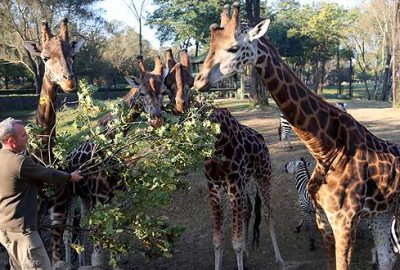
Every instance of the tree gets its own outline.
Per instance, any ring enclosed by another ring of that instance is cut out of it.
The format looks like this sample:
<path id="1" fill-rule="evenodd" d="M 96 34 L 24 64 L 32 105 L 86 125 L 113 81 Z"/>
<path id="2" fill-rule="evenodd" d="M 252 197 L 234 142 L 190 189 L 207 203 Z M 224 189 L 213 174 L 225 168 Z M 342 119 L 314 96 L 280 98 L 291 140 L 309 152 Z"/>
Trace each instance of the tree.
<path id="1" fill-rule="evenodd" d="M 138 71 L 136 57 L 140 54 L 139 50 L 136 46 L 132 46 L 132 44 L 137 44 L 139 38 L 139 34 L 131 28 L 125 28 L 125 29 L 117 33 L 106 40 L 103 47 L 102 52 L 102 58 L 113 66 L 114 72 L 109 75 L 108 82 L 114 83 L 114 80 L 118 74 L 127 75 L 138 74 Z M 144 61 L 150 61 L 147 66 L 151 67 L 153 64 L 153 57 L 155 56 L 155 52 L 151 48 L 150 43 L 144 39 L 144 49 L 143 53 L 147 56 Z"/>
<path id="2" fill-rule="evenodd" d="M 21 82 L 19 80 L 24 79 L 30 75 L 25 73 L 26 70 L 22 65 L 18 64 L 14 64 L 5 62 L 0 60 L 0 89 L 4 87 L 6 89 L 10 89 L 10 82 L 15 81 Z"/>
<path id="3" fill-rule="evenodd" d="M 95 78 L 99 82 L 108 77 L 110 74 L 115 73 L 115 68 L 109 60 L 103 57 L 103 53 L 106 48 L 107 44 L 107 38 L 101 29 L 101 27 L 95 27 L 91 32 L 86 35 L 85 46 L 80 50 L 79 55 L 80 57 L 74 61 L 74 73 L 79 77 L 85 77 L 90 84 L 94 84 Z"/>
<path id="4" fill-rule="evenodd" d="M 23 41 L 34 41 L 40 45 L 40 23 L 44 20 L 48 21 L 53 27 L 64 17 L 68 17 L 71 25 L 70 30 L 72 37 L 78 31 L 81 33 L 92 25 L 92 22 L 101 21 L 92 8 L 92 4 L 100 0 L 75 1 L 77 0 L 52 0 L 36 1 L 24 0 L 18 1 L 8 0 L 0 1 L 0 22 L 2 26 L 0 29 L 0 59 L 9 63 L 18 63 L 24 65 L 34 77 L 37 91 L 41 90 L 41 82 L 44 72 L 43 63 L 39 58 L 31 56 L 22 45 Z"/>
<path id="5" fill-rule="evenodd" d="M 134 3 L 136 2 L 134 0 L 130 0 L 130 2 L 129 3 L 123 2 L 126 4 L 133 14 L 139 25 L 139 37 L 138 41 L 139 49 L 139 54 L 142 55 L 143 55 L 142 33 L 142 26 L 143 14 L 143 10 L 146 0 L 141 0 L 141 2 L 139 5 Z"/>
<path id="6" fill-rule="evenodd" d="M 154 0 L 154 2 L 158 7 L 153 13 L 148 16 L 147 22 L 151 27 L 155 27 L 157 30 L 157 34 L 162 42 L 171 41 L 178 43 L 181 48 L 187 49 L 192 43 L 193 40 L 197 48 L 202 44 L 208 44 L 210 35 L 209 32 L 209 27 L 211 23 L 220 22 L 221 5 L 220 1 L 214 0 L 206 0 L 202 1 L 192 0 Z M 231 4 L 235 1 L 227 1 L 227 4 Z"/>
<path id="7" fill-rule="evenodd" d="M 322 3 L 311 6 L 307 5 L 303 6 L 301 10 L 297 14 L 297 19 L 299 22 L 299 28 L 295 28 L 291 29 L 290 34 L 296 34 L 302 36 L 306 36 L 315 41 L 313 49 L 313 57 L 315 60 L 315 91 L 321 95 L 325 78 L 325 63 L 334 56 L 336 52 L 337 45 L 343 37 L 344 30 L 350 26 L 352 22 L 352 18 L 344 8 L 332 3 Z"/>

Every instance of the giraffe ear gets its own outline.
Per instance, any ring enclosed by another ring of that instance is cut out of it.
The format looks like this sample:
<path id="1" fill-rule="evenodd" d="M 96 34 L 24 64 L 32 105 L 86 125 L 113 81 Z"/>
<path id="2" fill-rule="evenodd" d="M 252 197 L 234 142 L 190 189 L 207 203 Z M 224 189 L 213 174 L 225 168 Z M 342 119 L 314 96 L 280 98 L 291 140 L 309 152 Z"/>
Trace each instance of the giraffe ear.
<path id="1" fill-rule="evenodd" d="M 267 19 L 259 23 L 249 31 L 248 36 L 249 34 L 249 40 L 252 41 L 261 37 L 267 32 L 270 21 L 271 20 Z"/>
<path id="2" fill-rule="evenodd" d="M 125 77 L 126 80 L 130 86 L 137 88 L 141 85 L 140 84 L 137 78 L 133 76 L 129 77 Z"/>
<path id="3" fill-rule="evenodd" d="M 80 49 L 82 46 L 84 42 L 84 39 L 81 39 L 77 41 L 73 41 L 71 44 L 72 48 L 72 56 L 73 56 L 80 51 Z"/>
<path id="4" fill-rule="evenodd" d="M 23 46 L 29 51 L 32 56 L 41 56 L 41 49 L 35 42 L 31 41 L 25 41 L 24 43 L 23 41 Z"/>

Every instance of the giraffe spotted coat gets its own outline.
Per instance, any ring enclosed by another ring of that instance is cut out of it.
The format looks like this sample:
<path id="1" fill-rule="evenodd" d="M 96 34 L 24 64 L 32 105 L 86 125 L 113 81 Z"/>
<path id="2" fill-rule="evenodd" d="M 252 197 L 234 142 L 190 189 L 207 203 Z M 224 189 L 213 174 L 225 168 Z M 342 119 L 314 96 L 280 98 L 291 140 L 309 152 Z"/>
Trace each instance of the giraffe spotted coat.
<path id="1" fill-rule="evenodd" d="M 214 155 L 209 159 L 205 161 L 205 173 L 208 180 L 209 195 L 213 211 L 214 221 L 214 233 L 215 269 L 221 269 L 222 263 L 223 235 L 223 216 L 221 204 L 221 199 L 222 191 L 225 190 L 228 195 L 232 211 L 232 243 L 236 254 L 238 269 L 243 270 L 243 252 L 246 251 L 246 240 L 249 220 L 251 215 L 251 205 L 248 198 L 248 193 L 246 189 L 249 181 L 254 178 L 258 186 L 261 197 L 265 220 L 270 232 L 275 253 L 278 261 L 283 265 L 283 261 L 279 251 L 273 226 L 272 215 L 272 210 L 270 206 L 271 184 L 271 165 L 269 152 L 262 135 L 250 128 L 239 123 L 230 113 L 228 109 L 216 109 L 211 116 L 211 121 L 219 123 L 221 132 L 216 143 Z"/>

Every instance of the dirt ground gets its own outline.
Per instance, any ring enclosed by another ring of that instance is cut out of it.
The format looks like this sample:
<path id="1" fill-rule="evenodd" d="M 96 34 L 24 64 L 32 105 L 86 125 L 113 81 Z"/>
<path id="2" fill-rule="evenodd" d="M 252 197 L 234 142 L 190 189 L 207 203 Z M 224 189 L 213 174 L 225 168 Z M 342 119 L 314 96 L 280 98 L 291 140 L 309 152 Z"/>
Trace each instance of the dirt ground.
<path id="1" fill-rule="evenodd" d="M 309 244 L 308 235 L 304 227 L 300 234 L 293 232 L 299 220 L 299 206 L 297 202 L 297 195 L 294 184 L 294 177 L 284 172 L 284 166 L 286 162 L 301 157 L 305 157 L 311 159 L 305 148 L 294 133 L 292 139 L 294 150 L 290 151 L 283 149 L 278 139 L 277 129 L 279 122 L 279 112 L 275 106 L 242 111 L 236 111 L 240 106 L 232 100 L 222 107 L 230 107 L 235 117 L 243 124 L 251 127 L 263 134 L 268 145 L 271 155 L 273 172 L 272 195 L 272 204 L 274 208 L 275 224 L 279 247 L 287 269 L 292 270 L 314 270 L 325 269 L 325 254 L 319 233 L 317 233 L 317 251 L 309 251 Z M 186 230 L 176 244 L 175 252 L 172 258 L 161 258 L 147 263 L 140 254 L 131 254 L 127 264 L 121 266 L 126 270 L 202 270 L 214 268 L 214 254 L 212 240 L 213 229 L 211 209 L 208 197 L 205 178 L 201 167 L 197 172 L 191 173 L 183 178 L 190 184 L 190 190 L 177 190 L 172 204 L 165 209 L 160 209 L 173 225 L 185 226 Z M 348 106 L 348 112 L 377 136 L 400 144 L 400 110 L 393 110 L 388 103 L 361 101 L 349 101 Z M 262 223 L 259 249 L 251 250 L 245 264 L 247 270 L 270 269 L 277 269 L 275 262 L 270 236 L 264 223 Z M 372 269 L 370 265 L 372 242 L 371 236 L 364 222 L 360 222 L 354 256 L 352 263 L 352 269 L 363 270 Z M 223 261 L 223 269 L 236 269 L 236 261 L 230 240 L 230 230 L 228 226 L 225 230 L 225 241 Z M 394 269 L 400 269 L 399 262 Z"/>
<path id="2" fill-rule="evenodd" d="M 284 150 L 279 142 L 277 133 L 279 114 L 277 108 L 273 105 L 266 108 L 235 112 L 234 116 L 243 124 L 251 127 L 263 134 L 270 150 L 273 170 L 272 203 L 275 210 L 275 221 L 279 248 L 288 270 L 314 270 L 325 269 L 325 254 L 320 236 L 317 232 L 317 251 L 309 251 L 309 244 L 308 235 L 304 227 L 299 235 L 294 231 L 299 219 L 299 206 L 297 202 L 297 195 L 294 184 L 294 177 L 284 173 L 284 165 L 290 160 L 301 157 L 311 158 L 296 135 L 292 135 L 293 151 Z M 188 175 L 184 178 L 189 183 L 191 188 L 187 191 L 182 190 L 176 193 L 172 204 L 163 212 L 168 216 L 171 223 L 186 227 L 186 230 L 176 245 L 176 249 L 173 258 L 168 259 L 163 258 L 146 263 L 140 255 L 131 255 L 128 262 L 122 269 L 148 270 L 169 270 L 214 269 L 214 254 L 212 240 L 213 230 L 211 209 L 208 197 L 205 178 L 202 169 L 197 172 Z M 400 121 L 400 110 L 393 110 L 388 103 L 361 101 L 350 101 L 348 105 L 348 111 L 353 117 L 361 122 L 372 132 L 379 137 L 400 144 Z M 250 251 L 245 264 L 247 269 L 251 270 L 266 269 L 276 269 L 274 254 L 270 237 L 265 224 L 262 223 L 260 245 L 258 249 Z M 371 236 L 364 221 L 359 226 L 355 251 L 352 263 L 352 269 L 370 269 L 371 251 L 373 244 Z M 230 230 L 228 226 L 225 230 L 225 241 L 223 261 L 223 269 L 236 269 L 236 261 L 230 240 Z M 235 106 L 233 102 L 228 107 L 235 111 Z M 400 269 L 399 262 L 394 269 Z"/>

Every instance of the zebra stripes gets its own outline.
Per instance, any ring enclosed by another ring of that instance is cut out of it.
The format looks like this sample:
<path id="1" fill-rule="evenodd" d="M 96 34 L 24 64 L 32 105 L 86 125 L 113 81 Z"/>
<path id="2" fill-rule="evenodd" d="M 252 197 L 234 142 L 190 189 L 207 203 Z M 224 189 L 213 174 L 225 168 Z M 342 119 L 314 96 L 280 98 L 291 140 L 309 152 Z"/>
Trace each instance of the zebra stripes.
<path id="1" fill-rule="evenodd" d="M 292 149 L 293 147 L 291 144 L 290 140 L 290 136 L 292 128 L 290 124 L 281 112 L 280 115 L 280 124 L 278 130 L 280 140 L 284 148 L 284 141 L 287 144 L 289 149 Z"/>
<path id="2" fill-rule="evenodd" d="M 296 228 L 296 232 L 299 233 L 303 223 L 304 222 L 308 232 L 310 241 L 310 250 L 316 250 L 315 245 L 315 231 L 314 227 L 315 219 L 314 221 L 315 210 L 312 202 L 307 190 L 307 185 L 310 179 L 308 168 L 311 164 L 302 158 L 298 160 L 294 160 L 286 163 L 285 168 L 287 173 L 295 175 L 295 183 L 299 198 L 300 205 L 301 209 L 301 220 Z"/>
<path id="3" fill-rule="evenodd" d="M 394 216 L 391 224 L 390 239 L 392 244 L 393 252 L 399 254 L 400 252 L 400 248 L 399 235 L 396 230 L 396 219 Z"/>

